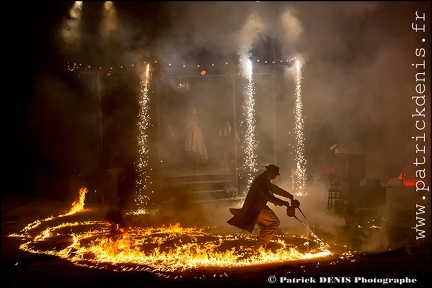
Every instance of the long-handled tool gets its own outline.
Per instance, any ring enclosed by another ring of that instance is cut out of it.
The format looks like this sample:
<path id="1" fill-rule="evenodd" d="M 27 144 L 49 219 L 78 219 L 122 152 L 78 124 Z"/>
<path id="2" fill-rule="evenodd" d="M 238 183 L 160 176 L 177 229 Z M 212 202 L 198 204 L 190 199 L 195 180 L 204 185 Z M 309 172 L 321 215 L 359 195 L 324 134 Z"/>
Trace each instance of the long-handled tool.
<path id="1" fill-rule="evenodd" d="M 295 212 L 296 207 L 302 214 L 306 220 L 308 223 L 308 221 L 305 215 L 300 208 L 300 203 L 298 200 L 294 199 L 293 199 L 290 206 L 287 206 L 286 213 L 287 211 L 287 216 L 296 218 L 296 219 L 304 225 L 306 226 L 301 220 L 296 217 Z"/>
<path id="2" fill-rule="evenodd" d="M 291 205 L 292 206 L 287 206 L 286 211 L 288 217 L 293 217 L 297 219 L 300 223 L 304 224 L 300 219 L 299 220 L 295 214 L 295 207 Z"/>

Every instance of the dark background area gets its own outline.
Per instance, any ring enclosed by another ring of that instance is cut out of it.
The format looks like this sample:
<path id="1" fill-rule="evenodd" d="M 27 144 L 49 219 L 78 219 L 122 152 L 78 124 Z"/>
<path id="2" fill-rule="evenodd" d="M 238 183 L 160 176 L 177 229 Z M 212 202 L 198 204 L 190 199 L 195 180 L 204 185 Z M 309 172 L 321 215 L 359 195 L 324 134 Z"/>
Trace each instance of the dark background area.
<path id="1" fill-rule="evenodd" d="M 137 75 L 119 66 L 147 59 L 158 59 L 161 68 L 167 63 L 209 63 L 234 59 L 238 56 L 241 31 L 249 13 L 257 11 L 268 30 L 258 36 L 248 48 L 252 59 L 288 59 L 294 55 L 302 54 L 305 62 L 302 87 L 305 118 L 305 152 L 310 173 L 314 173 L 333 156 L 328 147 L 341 138 L 348 139 L 354 152 L 367 153 L 369 178 L 395 178 L 412 160 L 415 149 L 411 136 L 416 132 L 411 115 L 415 108 L 409 96 L 414 92 L 414 71 L 409 67 L 420 60 L 414 55 L 414 49 L 421 45 L 430 51 L 430 39 L 423 44 L 411 27 L 415 10 L 424 11 L 430 16 L 430 2 L 333 3 L 324 7 L 320 3 L 263 3 L 258 10 L 255 4 L 230 3 L 229 9 L 221 3 L 210 4 L 187 2 L 121 2 L 115 3 L 122 28 L 110 42 L 102 42 L 98 31 L 102 2 L 88 2 L 83 10 L 83 36 L 79 50 L 59 34 L 65 20 L 72 20 L 68 15 L 72 2 L 41 2 L 28 4 L 24 12 L 15 3 L 11 8 L 20 20 L 14 20 L 14 25 L 20 24 L 17 33 L 8 32 L 7 48 L 13 56 L 8 77 L 15 86 L 4 105 L 6 176 L 5 191 L 20 194 L 35 193 L 48 195 L 92 177 L 101 167 L 101 158 L 107 157 L 110 163 L 122 162 L 116 154 L 116 149 L 133 151 L 131 140 L 136 132 L 134 116 L 137 112 L 136 100 L 139 91 Z M 176 92 L 175 97 L 167 88 L 161 95 L 167 106 L 174 105 L 185 110 L 190 103 L 201 105 L 203 121 L 207 118 L 209 139 L 219 116 L 231 114 L 213 109 L 220 97 L 229 99 L 230 82 L 226 84 L 202 82 L 192 87 L 188 95 Z M 292 124 L 293 82 L 281 81 L 276 89 L 276 100 L 278 165 L 287 172 L 293 167 L 292 144 Z M 273 104 L 269 98 L 269 79 L 257 82 L 257 99 L 261 157 L 263 162 L 273 162 L 272 123 L 263 119 L 273 119 Z M 114 68 L 111 78 L 105 77 L 102 111 L 104 139 L 103 146 L 113 153 L 101 157 L 97 116 L 98 109 L 91 75 L 79 75 L 68 70 L 75 62 Z M 299 37 L 294 39 L 294 32 L 287 37 L 269 19 L 275 20 L 285 8 L 298 23 Z M 160 125 L 173 121 L 180 123 L 183 111 L 163 115 Z M 204 97 L 211 98 L 213 102 L 203 101 Z M 430 62 L 430 53 L 426 57 L 426 63 Z M 227 21 L 219 21 L 222 14 Z"/>

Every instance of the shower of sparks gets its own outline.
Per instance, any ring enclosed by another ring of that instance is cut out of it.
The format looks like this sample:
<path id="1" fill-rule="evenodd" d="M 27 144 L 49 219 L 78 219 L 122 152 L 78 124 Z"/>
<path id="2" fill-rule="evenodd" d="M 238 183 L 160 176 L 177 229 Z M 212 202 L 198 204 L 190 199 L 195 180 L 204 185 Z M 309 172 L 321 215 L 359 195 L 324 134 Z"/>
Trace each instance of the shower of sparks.
<path id="1" fill-rule="evenodd" d="M 249 187 L 253 180 L 254 174 L 257 170 L 256 156 L 257 142 L 255 134 L 255 101 L 254 97 L 255 93 L 255 89 L 252 76 L 252 63 L 248 58 L 243 67 L 245 77 L 248 81 L 245 93 L 245 100 L 243 108 L 246 125 L 245 140 L 245 171 L 249 172 L 245 175 L 248 177 L 247 182 L 247 187 Z"/>
<path id="2" fill-rule="evenodd" d="M 295 150 L 296 154 L 295 161 L 296 159 L 296 168 L 293 174 L 295 178 L 293 182 L 295 187 L 292 188 L 296 191 L 297 196 L 304 196 L 308 194 L 305 190 L 306 176 L 306 160 L 304 156 L 304 135 L 303 131 L 304 125 L 304 121 L 302 113 L 302 103 L 301 86 L 302 80 L 301 65 L 299 60 L 296 60 L 296 64 L 295 83 L 295 97 L 296 97 L 294 113 L 295 119 L 295 125 L 294 130 L 297 142 Z"/>
<path id="3" fill-rule="evenodd" d="M 138 126 L 139 130 L 138 141 L 138 151 L 139 155 L 137 168 L 139 177 L 137 181 L 136 189 L 135 202 L 137 204 L 138 212 L 144 213 L 145 209 L 151 202 L 151 198 L 149 194 L 153 193 L 150 188 L 151 180 L 148 173 L 149 155 L 148 131 L 150 124 L 149 102 L 150 102 L 149 96 L 150 72 L 150 65 L 147 65 L 147 67 L 140 83 L 141 87 L 141 94 L 139 100 L 139 104 L 140 108 L 138 116 Z"/>

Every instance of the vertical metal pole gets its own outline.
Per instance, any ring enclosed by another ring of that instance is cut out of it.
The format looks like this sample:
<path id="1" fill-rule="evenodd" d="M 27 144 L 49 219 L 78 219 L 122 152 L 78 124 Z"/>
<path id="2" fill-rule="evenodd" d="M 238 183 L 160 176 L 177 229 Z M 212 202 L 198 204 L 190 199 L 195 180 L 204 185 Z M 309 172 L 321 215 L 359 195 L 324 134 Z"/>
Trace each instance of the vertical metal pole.
<path id="1" fill-rule="evenodd" d="M 234 72 L 233 77 L 233 81 L 232 85 L 233 89 L 232 93 L 233 99 L 233 129 L 234 137 L 232 137 L 232 138 L 234 142 L 234 150 L 235 170 L 235 187 L 238 188 L 238 160 L 237 155 L 238 157 L 237 148 L 237 140 L 236 136 L 237 130 L 237 126 L 236 107 L 236 87 L 235 83 L 236 75 Z"/>
<path id="2" fill-rule="evenodd" d="M 100 77 L 100 73 L 98 72 L 96 72 L 96 81 L 98 101 L 98 108 L 99 128 L 99 149 L 101 160 L 102 162 L 103 158 L 103 136 L 102 121 L 102 117 L 101 104 L 102 106 L 101 99 L 101 90 Z"/>
<path id="3" fill-rule="evenodd" d="M 162 146 L 161 137 L 161 131 L 160 124 L 161 126 L 160 115 L 160 84 L 161 78 L 156 80 L 156 92 L 157 104 L 156 102 L 157 110 L 157 146 L 157 161 L 158 161 L 157 165 L 158 169 L 157 174 L 157 183 L 158 191 L 162 191 L 162 175 L 161 154 L 161 144 Z"/>
<path id="4" fill-rule="evenodd" d="M 275 86 L 275 69 L 273 66 L 272 90 L 273 102 L 273 144 L 274 160 L 273 160 L 275 165 L 277 165 L 276 146 L 276 105 Z"/>
<path id="5" fill-rule="evenodd" d="M 157 106 L 157 139 L 158 143 L 157 147 L 157 152 L 158 166 L 160 166 L 161 162 L 161 149 L 162 139 L 161 130 L 160 111 L 160 87 L 159 82 L 157 79 L 156 86 Z"/>

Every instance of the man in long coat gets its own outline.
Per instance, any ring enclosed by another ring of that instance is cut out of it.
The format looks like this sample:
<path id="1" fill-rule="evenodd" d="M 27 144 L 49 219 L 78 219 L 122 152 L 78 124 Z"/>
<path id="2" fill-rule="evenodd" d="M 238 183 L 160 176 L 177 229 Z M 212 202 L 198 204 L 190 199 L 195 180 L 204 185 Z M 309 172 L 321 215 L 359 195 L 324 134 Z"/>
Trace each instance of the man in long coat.
<path id="1" fill-rule="evenodd" d="M 290 206 L 289 202 L 281 199 L 274 196 L 274 194 L 282 196 L 291 200 L 291 202 L 294 198 L 292 194 L 270 182 L 273 180 L 279 175 L 279 167 L 271 164 L 267 166 L 265 171 L 255 177 L 246 196 L 243 206 L 239 209 L 229 209 L 235 215 L 226 222 L 229 224 L 252 233 L 256 223 L 260 230 L 256 245 L 265 247 L 269 243 L 280 224 L 280 221 L 274 211 L 267 206 L 267 201 L 279 206 Z"/>

